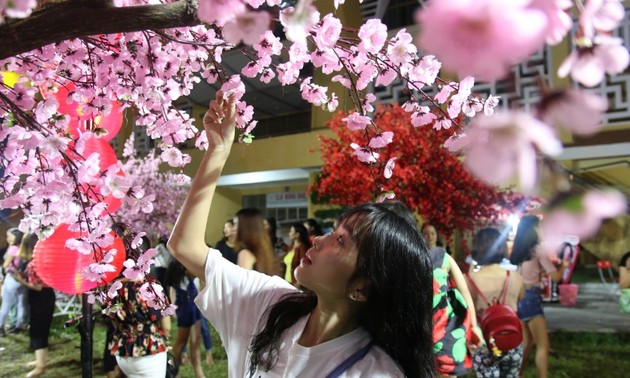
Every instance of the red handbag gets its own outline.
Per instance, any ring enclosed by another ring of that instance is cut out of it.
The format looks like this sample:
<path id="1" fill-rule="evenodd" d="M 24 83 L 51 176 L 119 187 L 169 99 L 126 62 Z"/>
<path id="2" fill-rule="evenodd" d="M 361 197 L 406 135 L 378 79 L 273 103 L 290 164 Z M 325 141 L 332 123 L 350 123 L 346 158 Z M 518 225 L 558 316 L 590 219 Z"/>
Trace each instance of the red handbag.
<path id="1" fill-rule="evenodd" d="M 522 342 L 523 338 L 521 324 L 517 314 L 512 308 L 504 304 L 507 293 L 510 273 L 508 270 L 499 299 L 494 298 L 492 303 L 488 300 L 476 285 L 470 276 L 468 276 L 471 287 L 488 306 L 483 312 L 479 320 L 479 325 L 481 329 L 485 340 L 489 348 L 494 354 L 499 356 L 505 352 L 518 347 Z"/>

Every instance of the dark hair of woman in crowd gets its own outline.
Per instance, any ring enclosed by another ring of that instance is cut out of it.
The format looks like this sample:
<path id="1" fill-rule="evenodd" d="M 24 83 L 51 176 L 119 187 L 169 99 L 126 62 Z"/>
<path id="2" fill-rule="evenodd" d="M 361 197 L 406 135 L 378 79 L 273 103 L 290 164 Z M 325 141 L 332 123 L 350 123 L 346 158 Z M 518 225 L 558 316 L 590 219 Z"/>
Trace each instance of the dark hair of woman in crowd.
<path id="1" fill-rule="evenodd" d="M 522 217 L 518 225 L 516 234 L 514 240 L 510 260 L 512 264 L 519 265 L 524 261 L 526 261 L 530 259 L 535 246 L 539 243 L 539 239 L 537 229 L 539 222 L 539 218 L 534 215 L 529 215 Z"/>
<path id="2" fill-rule="evenodd" d="M 301 244 L 307 248 L 307 249 L 311 247 L 311 243 L 307 229 L 306 229 L 302 223 L 297 222 L 292 224 L 291 225 L 291 226 L 299 236 L 298 239 Z"/>
<path id="3" fill-rule="evenodd" d="M 337 222 L 347 229 L 355 243 L 358 251 L 356 269 L 348 284 L 367 279 L 369 288 L 367 299 L 358 315 L 359 324 L 367 330 L 375 343 L 397 362 L 407 377 L 433 377 L 435 372 L 432 337 L 432 267 L 425 244 L 420 234 L 398 215 L 378 204 L 364 204 L 348 210 L 340 215 Z M 278 349 L 282 333 L 293 325 L 302 317 L 314 310 L 318 300 L 312 291 L 290 293 L 267 310 L 267 321 L 262 331 L 253 338 L 250 348 L 251 352 L 250 370 L 260 366 L 268 371 L 276 362 L 278 357 L 274 352 Z"/>
<path id="4" fill-rule="evenodd" d="M 476 233 L 473 239 L 471 254 L 472 258 L 480 265 L 499 264 L 507 254 L 507 234 L 503 234 L 498 230 L 494 228 L 483 228 Z"/>
<path id="5" fill-rule="evenodd" d="M 181 282 L 186 274 L 186 268 L 177 260 L 173 259 L 168 266 L 166 271 L 165 280 L 167 286 L 172 287 L 179 287 Z"/>
<path id="6" fill-rule="evenodd" d="M 317 220 L 312 218 L 311 218 L 304 220 L 304 225 L 307 229 L 309 233 L 310 236 L 318 236 L 323 235 L 323 231 L 321 226 Z"/>
<path id="7" fill-rule="evenodd" d="M 237 223 L 237 240 L 243 248 L 247 249 L 253 253 L 256 258 L 256 270 L 272 276 L 275 272 L 274 253 L 269 234 L 265 229 L 263 221 L 264 218 L 259 210 L 254 208 L 245 208 L 240 210 L 236 213 Z"/>
<path id="8" fill-rule="evenodd" d="M 9 232 L 14 236 L 14 240 L 12 245 L 16 245 L 18 246 L 20 245 L 24 234 L 16 227 L 6 230 Z"/>

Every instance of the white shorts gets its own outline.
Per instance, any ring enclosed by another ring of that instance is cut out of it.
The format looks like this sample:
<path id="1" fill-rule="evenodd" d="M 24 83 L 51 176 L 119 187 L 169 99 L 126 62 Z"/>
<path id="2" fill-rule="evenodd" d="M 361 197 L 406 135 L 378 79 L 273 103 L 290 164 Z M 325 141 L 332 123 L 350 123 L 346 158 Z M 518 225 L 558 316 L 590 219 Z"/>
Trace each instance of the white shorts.
<path id="1" fill-rule="evenodd" d="M 116 358 L 118 364 L 120 368 L 128 378 L 147 378 L 164 377 L 166 376 L 167 356 L 167 352 L 163 352 L 157 354 L 138 357 L 122 357 L 117 355 Z"/>

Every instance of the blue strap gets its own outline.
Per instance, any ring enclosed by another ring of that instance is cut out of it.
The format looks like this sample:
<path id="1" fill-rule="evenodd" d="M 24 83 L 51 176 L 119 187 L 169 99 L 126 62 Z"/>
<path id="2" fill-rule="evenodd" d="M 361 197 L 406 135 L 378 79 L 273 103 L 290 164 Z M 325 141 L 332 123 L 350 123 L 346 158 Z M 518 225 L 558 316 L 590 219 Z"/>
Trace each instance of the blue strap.
<path id="1" fill-rule="evenodd" d="M 374 344 L 372 339 L 368 344 L 358 350 L 341 363 L 339 366 L 326 376 L 326 378 L 336 378 L 338 377 L 366 355 Z"/>

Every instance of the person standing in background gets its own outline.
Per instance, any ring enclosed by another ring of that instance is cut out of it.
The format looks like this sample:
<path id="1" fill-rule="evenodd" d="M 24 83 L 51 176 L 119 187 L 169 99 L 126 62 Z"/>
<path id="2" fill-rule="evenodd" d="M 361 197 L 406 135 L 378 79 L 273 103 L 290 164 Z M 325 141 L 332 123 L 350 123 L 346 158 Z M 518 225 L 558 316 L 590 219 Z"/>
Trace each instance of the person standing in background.
<path id="1" fill-rule="evenodd" d="M 25 331 L 26 327 L 28 306 L 28 295 L 27 288 L 22 284 L 16 280 L 18 273 L 24 268 L 19 257 L 20 246 L 23 238 L 23 233 L 16 228 L 12 228 L 7 231 L 6 235 L 9 246 L 6 253 L 3 268 L 5 272 L 2 288 L 2 304 L 0 308 L 0 336 L 5 336 L 5 323 L 11 312 L 14 307 L 16 308 L 15 324 L 9 329 L 9 333 Z"/>
<path id="2" fill-rule="evenodd" d="M 245 208 L 238 211 L 233 220 L 236 229 L 238 246 L 237 257 L 237 265 L 250 270 L 255 270 L 270 275 L 278 274 L 277 264 L 268 232 L 265 230 L 262 215 L 258 209 L 250 208 Z"/>
<path id="3" fill-rule="evenodd" d="M 488 299 L 495 298 L 501 298 L 505 294 L 505 300 L 504 304 L 516 311 L 518 303 L 524 296 L 524 286 L 520 274 L 504 269 L 501 264 L 507 253 L 506 235 L 502 235 L 496 228 L 485 228 L 480 230 L 475 234 L 471 253 L 472 258 L 479 263 L 479 269 L 470 271 L 467 276 L 468 285 L 472 288 L 471 292 L 473 301 L 479 317 L 488 306 L 486 302 L 482 299 L 481 295 Z M 488 347 L 482 347 L 472 351 L 474 369 L 477 377 L 482 378 L 489 377 L 514 378 L 518 377 L 523 358 L 523 344 L 496 357 Z M 504 285 L 507 289 L 503 294 Z"/>
<path id="4" fill-rule="evenodd" d="M 166 284 L 166 271 L 170 263 L 173 259 L 171 255 L 166 246 L 168 239 L 166 236 L 160 236 L 158 243 L 155 248 L 158 252 L 154 257 L 154 263 L 152 267 L 154 270 L 153 275 L 164 288 L 164 293 L 168 295 L 169 292 L 168 287 Z"/>
<path id="5" fill-rule="evenodd" d="M 237 264 L 237 255 L 235 250 L 238 244 L 237 241 L 237 233 L 232 219 L 225 221 L 223 228 L 224 237 L 216 243 L 215 248 L 220 251 L 223 257 L 234 264 Z"/>
<path id="6" fill-rule="evenodd" d="M 112 339 L 108 345 L 110 353 L 115 356 L 119 367 L 128 378 L 150 378 L 166 376 L 168 339 L 171 327 L 170 317 L 162 315 L 160 311 L 150 307 L 140 292 L 141 287 L 147 279 L 133 280 L 121 278 L 122 287 L 118 291 L 118 295 L 112 299 L 107 306 L 110 310 L 107 315 L 111 319 L 113 328 Z"/>
<path id="7" fill-rule="evenodd" d="M 19 257 L 21 261 L 27 263 L 25 273 L 16 275 L 16 279 L 28 289 L 28 299 L 30 307 L 30 326 L 29 330 L 30 342 L 30 349 L 34 351 L 35 356 L 35 360 L 27 365 L 35 368 L 26 375 L 26 377 L 35 377 L 44 374 L 48 360 L 48 342 L 55 306 L 55 295 L 54 290 L 43 283 L 39 278 L 32 262 L 34 248 L 38 240 L 37 235 L 33 234 L 26 234 L 23 239 L 20 248 Z"/>
<path id="8" fill-rule="evenodd" d="M 285 244 L 283 240 L 277 236 L 277 223 L 275 217 L 268 217 L 262 221 L 265 228 L 269 234 L 272 246 L 273 246 L 274 252 L 276 256 L 282 256 L 286 252 L 289 247 Z"/>
<path id="9" fill-rule="evenodd" d="M 303 222 L 304 227 L 307 229 L 311 243 L 312 244 L 313 244 L 314 238 L 318 236 L 320 236 L 324 234 L 321 226 L 317 220 L 312 218 L 309 218 Z"/>
<path id="10" fill-rule="evenodd" d="M 519 266 L 518 271 L 522 277 L 525 288 L 525 294 L 518 304 L 518 313 L 523 329 L 523 361 L 527 361 L 527 357 L 532 346 L 536 346 L 535 362 L 539 378 L 546 378 L 548 374 L 548 358 L 550 347 L 547 325 L 544 315 L 542 304 L 541 280 L 543 272 L 550 274 L 553 281 L 557 282 L 561 279 L 568 262 L 563 260 L 559 269 L 553 264 L 549 256 L 542 247 L 538 234 L 539 218 L 533 215 L 527 215 L 520 220 L 515 237 L 510 260 L 512 264 Z M 524 362 L 520 372 L 523 372 L 525 366 Z"/>
<path id="11" fill-rule="evenodd" d="M 189 272 L 185 268 L 179 261 L 173 260 L 169 266 L 166 279 L 168 284 L 175 292 L 175 298 L 177 325 L 178 326 L 176 339 L 173 345 L 173 354 L 178 364 L 182 364 L 182 357 L 183 351 L 190 339 L 190 357 L 195 376 L 197 378 L 202 378 L 204 377 L 201 365 L 199 350 L 201 342 L 201 320 L 205 320 L 202 316 L 200 311 L 194 303 L 194 299 L 198 294 L 198 289 L 195 283 L 197 279 Z"/>
<path id="12" fill-rule="evenodd" d="M 289 237 L 292 243 L 289 251 L 285 256 L 283 260 L 285 265 L 285 270 L 284 279 L 295 286 L 298 282 L 295 280 L 294 271 L 297 267 L 311 245 L 306 228 L 300 223 L 295 223 L 290 226 Z"/>

